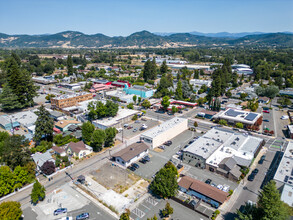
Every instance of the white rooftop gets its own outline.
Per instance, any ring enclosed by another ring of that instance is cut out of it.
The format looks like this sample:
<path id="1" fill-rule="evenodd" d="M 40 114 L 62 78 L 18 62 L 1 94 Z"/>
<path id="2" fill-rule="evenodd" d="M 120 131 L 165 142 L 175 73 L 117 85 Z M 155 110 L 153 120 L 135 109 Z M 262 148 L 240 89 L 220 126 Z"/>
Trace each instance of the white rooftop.
<path id="1" fill-rule="evenodd" d="M 77 93 L 62 95 L 57 97 L 51 98 L 54 99 L 59 100 L 71 98 L 80 96 L 88 94 L 89 94 L 91 93 L 83 92 L 79 92 L 81 93 Z"/>
<path id="2" fill-rule="evenodd" d="M 254 154 L 263 140 L 263 139 L 240 133 L 236 133 L 225 129 L 219 128 L 213 128 L 205 134 L 199 138 L 183 151 L 189 152 L 202 157 L 206 159 L 206 163 L 217 167 L 220 162 L 224 159 L 228 157 L 234 157 L 250 161 L 254 158 Z"/>
<path id="3" fill-rule="evenodd" d="M 287 125 L 288 128 L 291 135 L 293 132 L 293 125 Z"/>
<path id="4" fill-rule="evenodd" d="M 92 122 L 98 124 L 108 127 L 110 127 L 118 123 L 120 123 L 120 120 L 124 118 L 128 117 L 132 115 L 140 113 L 138 112 L 140 111 L 129 109 L 125 109 L 119 108 L 119 109 L 116 116 L 115 117 L 111 117 L 103 119 L 99 119 Z"/>
<path id="5" fill-rule="evenodd" d="M 281 196 L 281 200 L 286 203 L 292 207 L 293 207 L 293 186 L 291 186 L 287 184 L 285 184 L 282 191 Z"/>
<path id="6" fill-rule="evenodd" d="M 232 121 L 244 123 L 253 125 L 261 116 L 261 114 L 259 113 L 251 112 L 235 109 L 228 108 L 227 110 L 220 112 L 221 113 L 217 116 L 221 119 L 224 119 L 228 121 Z"/>
<path id="7" fill-rule="evenodd" d="M 244 164 L 250 164 L 254 157 L 254 155 L 261 143 L 262 143 L 263 139 L 244 134 L 240 133 L 231 133 L 228 139 L 221 145 L 213 153 L 207 160 L 207 164 L 217 167 L 222 160 L 228 157 L 230 157 L 237 158 L 236 163 L 238 158 L 247 162 Z M 222 132 L 223 134 L 223 131 L 220 132 L 220 136 Z"/>
<path id="8" fill-rule="evenodd" d="M 52 157 L 50 152 L 49 151 L 51 150 L 49 150 L 44 153 L 42 153 L 38 152 L 32 155 L 32 157 L 34 161 L 37 166 L 37 170 L 38 169 L 47 161 L 51 161 L 55 163 L 55 161 Z"/>
<path id="9" fill-rule="evenodd" d="M 163 133 L 169 130 L 173 129 L 173 127 L 177 124 L 179 124 L 187 120 L 188 119 L 184 118 L 175 117 L 171 119 L 143 133 L 142 135 L 147 137 L 154 138 L 162 133 Z"/>
<path id="10" fill-rule="evenodd" d="M 289 185 L 293 186 L 293 142 L 291 141 L 290 141 L 285 151 L 278 168 L 275 174 L 274 179 L 280 182 L 285 183 Z"/>

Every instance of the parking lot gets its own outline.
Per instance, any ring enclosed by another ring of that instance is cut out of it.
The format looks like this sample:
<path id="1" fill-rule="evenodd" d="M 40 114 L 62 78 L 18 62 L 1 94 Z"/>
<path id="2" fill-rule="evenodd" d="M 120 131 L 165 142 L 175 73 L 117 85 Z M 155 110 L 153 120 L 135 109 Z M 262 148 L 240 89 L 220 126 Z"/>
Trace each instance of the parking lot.
<path id="1" fill-rule="evenodd" d="M 189 142 L 189 140 L 193 138 L 195 134 L 194 132 L 187 130 L 182 133 L 171 140 L 173 145 L 167 146 L 166 145 L 165 150 L 161 151 L 163 152 L 158 152 L 155 150 L 150 150 L 149 152 L 150 158 L 150 162 L 146 163 L 147 164 L 138 163 L 140 167 L 135 171 L 136 174 L 142 177 L 147 179 L 151 179 L 154 174 L 164 166 L 164 164 L 168 162 L 172 157 L 174 155 Z"/>
<path id="2" fill-rule="evenodd" d="M 149 129 L 158 125 L 160 123 L 157 121 L 152 119 L 148 119 L 145 121 L 143 121 L 139 118 L 136 122 L 126 123 L 130 126 L 132 126 L 132 128 L 130 129 L 124 128 L 122 129 L 124 130 L 116 135 L 120 138 L 122 138 L 122 133 L 123 135 L 123 137 L 127 139 L 132 138 L 132 137 L 142 133 Z M 139 129 L 141 128 L 142 124 L 144 124 L 148 127 L 146 128 L 148 129 L 140 131 Z M 121 125 L 122 127 L 124 126 L 122 125 Z M 136 129 L 136 131 L 133 130 Z"/>
<path id="3" fill-rule="evenodd" d="M 59 219 L 66 216 L 71 216 L 75 219 L 76 216 L 82 213 L 86 212 L 90 214 L 90 218 L 89 219 L 93 220 L 95 219 L 108 220 L 115 219 L 102 209 L 91 202 L 81 194 L 73 189 L 67 184 L 53 192 L 47 195 L 44 201 L 35 206 L 30 206 L 23 209 L 24 220 L 45 220 L 43 219 L 50 220 Z M 67 208 L 68 212 L 57 216 L 53 215 L 54 210 L 61 207 Z"/>
<path id="4" fill-rule="evenodd" d="M 144 220 L 148 218 L 152 218 L 155 214 L 159 220 L 160 218 L 160 210 L 164 209 L 166 204 L 167 200 L 161 199 L 156 198 L 152 196 L 149 196 L 135 208 L 131 210 L 131 212 L 130 217 L 135 220 Z M 189 220 L 193 219 L 200 220 L 204 220 L 209 219 L 204 217 L 192 210 L 172 200 L 168 200 L 171 206 L 174 210 L 174 212 L 171 216 L 172 219 L 185 220 Z"/>

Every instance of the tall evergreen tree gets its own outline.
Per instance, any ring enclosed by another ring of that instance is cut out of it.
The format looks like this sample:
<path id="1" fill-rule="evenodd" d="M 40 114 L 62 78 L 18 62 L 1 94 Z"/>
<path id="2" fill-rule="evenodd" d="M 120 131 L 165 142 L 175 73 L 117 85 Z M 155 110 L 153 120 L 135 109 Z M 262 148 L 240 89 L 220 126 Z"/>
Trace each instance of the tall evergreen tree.
<path id="1" fill-rule="evenodd" d="M 150 78 L 151 80 L 155 80 L 157 77 L 157 69 L 156 60 L 153 56 L 151 68 L 151 73 Z"/>
<path id="2" fill-rule="evenodd" d="M 73 73 L 73 63 L 71 55 L 68 55 L 67 60 L 67 69 L 68 75 L 72 75 Z"/>
<path id="3" fill-rule="evenodd" d="M 19 103 L 18 98 L 13 92 L 11 88 L 10 88 L 8 84 L 4 84 L 2 93 L 0 94 L 0 98 L 1 108 L 6 111 L 8 111 L 20 108 L 22 107 L 21 103 Z"/>
<path id="4" fill-rule="evenodd" d="M 166 60 L 164 60 L 160 68 L 161 75 L 162 74 L 169 72 L 168 71 L 168 67 L 166 63 Z"/>
<path id="5" fill-rule="evenodd" d="M 144 81 L 148 81 L 151 77 L 151 72 L 152 64 L 150 60 L 147 60 L 144 65 L 143 74 Z"/>
<path id="6" fill-rule="evenodd" d="M 176 87 L 175 95 L 176 99 L 181 100 L 183 99 L 182 86 L 182 82 L 180 79 L 177 84 L 177 89 Z"/>
<path id="7" fill-rule="evenodd" d="M 35 124 L 36 125 L 35 132 L 34 140 L 38 143 L 43 139 L 47 140 L 48 141 L 52 141 L 53 135 L 53 131 L 54 123 L 52 118 L 50 117 L 50 113 L 47 111 L 43 105 L 42 105 L 37 109 L 40 110 L 35 113 L 39 116 L 38 117 L 37 120 Z"/>

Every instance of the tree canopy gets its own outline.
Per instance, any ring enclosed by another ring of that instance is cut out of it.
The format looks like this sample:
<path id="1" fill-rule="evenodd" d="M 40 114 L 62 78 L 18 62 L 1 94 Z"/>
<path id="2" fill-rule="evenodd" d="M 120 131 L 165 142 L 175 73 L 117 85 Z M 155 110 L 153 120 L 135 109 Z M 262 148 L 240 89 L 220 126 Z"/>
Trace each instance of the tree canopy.
<path id="1" fill-rule="evenodd" d="M 82 139 L 86 142 L 90 142 L 91 140 L 92 135 L 95 129 L 95 127 L 92 123 L 88 121 L 88 122 L 83 123 L 82 126 Z"/>
<path id="2" fill-rule="evenodd" d="M 46 196 L 45 191 L 46 191 L 44 186 L 41 185 L 38 180 L 36 180 L 33 186 L 33 188 L 31 194 L 31 199 L 32 203 L 36 204 L 37 203 L 39 202 L 37 201 L 42 201 L 45 197 Z"/>
<path id="3" fill-rule="evenodd" d="M 174 196 L 177 192 L 178 188 L 177 177 L 178 174 L 177 169 L 171 162 L 168 162 L 164 167 L 160 169 L 160 170 L 156 175 L 154 179 L 150 185 L 150 190 L 157 195 L 165 198 L 166 197 L 170 198 L 168 197 Z"/>
<path id="4" fill-rule="evenodd" d="M 54 123 L 53 118 L 50 117 L 50 113 L 45 109 L 44 105 L 41 105 L 36 113 L 38 116 L 37 120 L 35 124 L 36 125 L 34 139 L 38 144 L 43 138 L 43 140 L 52 141 L 53 137 L 53 131 Z"/>
<path id="5" fill-rule="evenodd" d="M 21 204 L 19 202 L 13 201 L 10 201 L 6 202 L 2 202 L 0 205 L 0 219 L 7 220 L 19 220 L 22 215 Z"/>

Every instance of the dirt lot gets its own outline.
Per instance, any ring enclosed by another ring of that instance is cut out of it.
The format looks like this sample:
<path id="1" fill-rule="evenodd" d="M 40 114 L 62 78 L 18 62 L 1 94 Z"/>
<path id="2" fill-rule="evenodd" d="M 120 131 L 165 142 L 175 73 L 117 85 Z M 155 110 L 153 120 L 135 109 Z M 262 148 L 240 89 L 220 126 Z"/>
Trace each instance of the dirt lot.
<path id="1" fill-rule="evenodd" d="M 117 166 L 111 164 L 113 163 L 107 163 L 97 170 L 92 172 L 91 174 L 93 175 L 93 179 L 103 186 L 108 189 L 111 189 L 118 193 L 122 193 L 126 190 L 140 179 L 140 177 L 128 171 Z"/>

